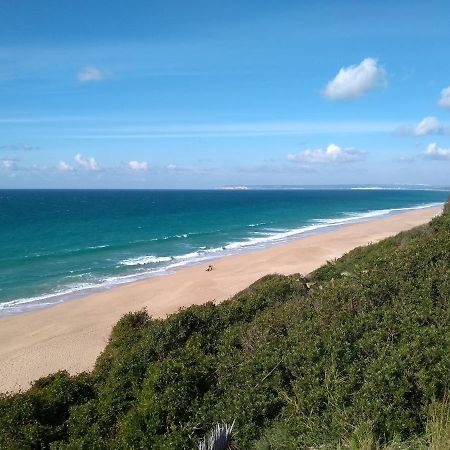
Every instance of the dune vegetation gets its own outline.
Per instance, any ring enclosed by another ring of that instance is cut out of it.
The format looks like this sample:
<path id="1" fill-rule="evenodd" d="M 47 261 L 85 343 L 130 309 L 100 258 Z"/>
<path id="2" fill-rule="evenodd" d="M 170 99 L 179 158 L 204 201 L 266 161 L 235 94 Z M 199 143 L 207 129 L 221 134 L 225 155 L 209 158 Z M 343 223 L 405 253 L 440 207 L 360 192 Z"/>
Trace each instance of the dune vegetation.
<path id="1" fill-rule="evenodd" d="M 226 302 L 189 307 L 162 320 L 150 318 L 145 310 L 127 314 L 114 327 L 108 344 L 92 372 L 73 376 L 60 372 L 39 380 L 26 392 L 0 397 L 0 449 L 197 449 L 204 436 L 218 424 L 234 424 L 232 432 L 234 449 L 417 449 L 450 450 L 450 207 L 447 203 L 443 214 L 426 225 L 374 244 L 354 250 L 336 261 L 332 261 L 308 276 L 266 276 Z"/>

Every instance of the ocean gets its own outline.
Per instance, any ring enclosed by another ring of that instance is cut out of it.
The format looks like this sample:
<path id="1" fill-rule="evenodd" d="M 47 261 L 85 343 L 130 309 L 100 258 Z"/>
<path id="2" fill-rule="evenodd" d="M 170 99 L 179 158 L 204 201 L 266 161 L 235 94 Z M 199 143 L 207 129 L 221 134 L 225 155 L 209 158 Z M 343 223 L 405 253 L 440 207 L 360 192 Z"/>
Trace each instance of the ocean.
<path id="1" fill-rule="evenodd" d="M 0 190 L 0 315 L 7 315 L 42 307 L 90 293 L 152 276 L 168 274 L 186 265 L 203 263 L 222 256 L 278 244 L 312 233 L 323 232 L 341 225 L 444 202 L 448 199 L 449 191 L 440 190 L 368 189 L 309 189 L 253 190 L 244 190 L 5 190 Z"/>

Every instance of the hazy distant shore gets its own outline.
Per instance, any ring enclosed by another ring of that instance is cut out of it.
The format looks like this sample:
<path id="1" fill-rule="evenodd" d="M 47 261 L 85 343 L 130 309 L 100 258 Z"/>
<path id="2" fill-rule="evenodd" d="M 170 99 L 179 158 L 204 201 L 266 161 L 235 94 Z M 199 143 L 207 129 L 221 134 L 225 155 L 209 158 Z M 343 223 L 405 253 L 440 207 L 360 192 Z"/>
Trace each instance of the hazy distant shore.
<path id="1" fill-rule="evenodd" d="M 179 308 L 208 301 L 222 301 L 268 273 L 308 273 L 331 259 L 338 257 L 355 247 L 379 240 L 427 222 L 440 211 L 442 207 L 430 207 L 400 213 L 386 217 L 343 226 L 337 230 L 305 236 L 282 245 L 224 257 L 213 261 L 214 270 L 206 273 L 205 269 L 209 262 L 181 269 L 173 274 L 163 277 L 155 277 L 94 294 L 49 308 L 0 319 L 0 391 L 12 391 L 27 388 L 32 381 L 55 371 L 64 369 L 72 373 L 90 370 L 106 343 L 112 327 L 123 314 L 146 307 L 153 317 L 163 317 Z"/>

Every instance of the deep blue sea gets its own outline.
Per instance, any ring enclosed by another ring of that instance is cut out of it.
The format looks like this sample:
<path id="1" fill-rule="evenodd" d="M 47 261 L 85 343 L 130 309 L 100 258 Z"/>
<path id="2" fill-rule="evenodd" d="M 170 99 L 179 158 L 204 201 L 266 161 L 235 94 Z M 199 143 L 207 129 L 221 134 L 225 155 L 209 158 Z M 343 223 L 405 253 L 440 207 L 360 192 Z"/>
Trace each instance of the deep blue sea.
<path id="1" fill-rule="evenodd" d="M 0 314 L 11 314 L 61 301 L 98 290 L 106 289 L 142 278 L 169 273 L 185 265 L 199 263 L 221 256 L 276 244 L 314 232 L 324 231 L 342 224 L 394 213 L 405 209 L 440 203 L 447 200 L 449 191 L 413 190 L 306 189 L 302 190 L 213 190 L 207 191 L 97 190 L 0 190 Z"/>

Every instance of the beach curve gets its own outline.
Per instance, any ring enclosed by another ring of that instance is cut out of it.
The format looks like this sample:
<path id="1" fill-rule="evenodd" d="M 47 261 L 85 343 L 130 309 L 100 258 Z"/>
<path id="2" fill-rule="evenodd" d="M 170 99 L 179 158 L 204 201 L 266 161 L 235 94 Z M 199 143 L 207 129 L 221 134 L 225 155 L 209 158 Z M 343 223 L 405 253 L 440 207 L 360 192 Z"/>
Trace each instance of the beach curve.
<path id="1" fill-rule="evenodd" d="M 13 392 L 28 388 L 33 380 L 59 370 L 67 370 L 73 374 L 92 369 L 96 359 L 106 345 L 112 327 L 123 314 L 144 308 L 154 317 L 164 317 L 182 307 L 212 301 L 218 302 L 228 298 L 263 276 L 270 273 L 290 274 L 299 272 L 308 273 L 330 260 L 338 257 L 356 247 L 374 242 L 427 222 L 440 211 L 442 207 L 431 207 L 401 213 L 354 224 L 345 225 L 336 230 L 302 237 L 276 247 L 255 250 L 251 252 L 227 256 L 214 261 L 214 270 L 205 274 L 204 264 L 181 269 L 170 275 L 148 279 L 94 294 L 45 309 L 8 317 L 0 318 L 0 392 Z"/>

